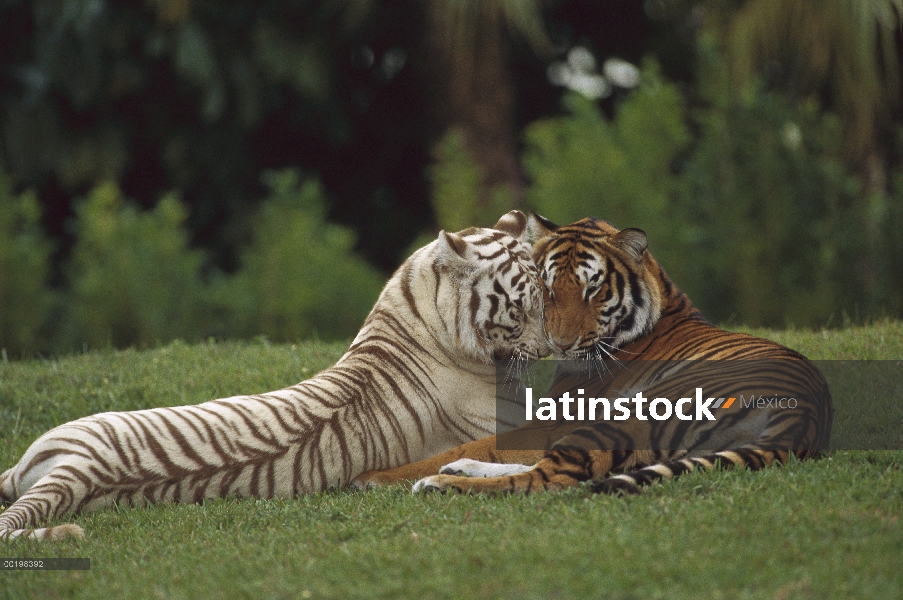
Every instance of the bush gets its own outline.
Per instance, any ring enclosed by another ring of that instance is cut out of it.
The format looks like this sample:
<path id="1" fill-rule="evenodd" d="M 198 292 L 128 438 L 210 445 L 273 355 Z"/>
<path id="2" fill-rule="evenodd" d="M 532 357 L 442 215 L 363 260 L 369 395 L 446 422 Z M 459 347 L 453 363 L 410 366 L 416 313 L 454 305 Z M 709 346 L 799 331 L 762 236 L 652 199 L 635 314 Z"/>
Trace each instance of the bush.
<path id="1" fill-rule="evenodd" d="M 451 128 L 437 144 L 433 151 L 434 161 L 429 170 L 429 175 L 432 186 L 431 202 L 439 227 L 447 231 L 454 232 L 473 226 L 490 227 L 496 223 L 501 216 L 513 208 L 513 199 L 509 190 L 501 186 L 488 191 L 484 199 L 482 171 L 466 148 L 463 132 L 457 128 Z M 429 242 L 436 237 L 431 234 Z"/>
<path id="2" fill-rule="evenodd" d="M 205 291 L 201 277 L 204 254 L 188 249 L 187 236 L 183 226 L 187 212 L 174 195 L 162 197 L 154 211 L 142 212 L 124 198 L 115 184 L 107 183 L 96 186 L 86 198 L 77 204 L 74 230 L 76 241 L 67 269 L 68 293 L 68 325 L 63 334 L 65 345 L 77 347 L 86 344 L 92 347 L 112 345 L 116 347 L 154 344 L 178 338 L 194 339 L 205 333 Z"/>
<path id="3" fill-rule="evenodd" d="M 47 284 L 52 246 L 40 227 L 40 209 L 35 195 L 29 191 L 18 196 L 13 194 L 10 182 L 4 174 L 0 173 L 0 349 L 9 354 L 29 354 L 43 348 L 46 342 L 43 338 L 42 326 L 46 323 L 53 301 L 53 295 Z"/>
<path id="4" fill-rule="evenodd" d="M 410 256 L 414 251 L 435 240 L 439 229 L 455 232 L 471 227 L 492 227 L 502 215 L 516 207 L 511 190 L 501 185 L 486 191 L 483 184 L 483 172 L 466 147 L 463 131 L 459 128 L 451 127 L 434 147 L 432 153 L 433 162 L 427 170 L 431 186 L 430 203 L 434 213 L 437 229 L 422 231 L 407 248 L 404 256 Z"/>
<path id="5" fill-rule="evenodd" d="M 701 45 L 702 72 L 709 74 L 699 87 L 705 104 L 694 116 L 699 135 L 694 151 L 682 169 L 682 180 L 677 202 L 694 226 L 687 240 L 688 259 L 670 268 L 708 317 L 721 321 L 731 318 L 751 325 L 774 326 L 803 326 L 824 325 L 847 314 L 863 316 L 876 308 L 874 292 L 862 284 L 867 271 L 874 271 L 884 259 L 874 252 L 875 232 L 883 226 L 873 221 L 868 209 L 869 201 L 857 179 L 845 167 L 841 157 L 841 128 L 838 118 L 821 110 L 813 100 L 792 102 L 778 92 L 770 92 L 755 83 L 737 91 L 729 83 L 725 67 L 713 46 Z"/>
<path id="6" fill-rule="evenodd" d="M 599 217 L 620 228 L 638 227 L 646 231 L 653 247 L 659 252 L 674 245 L 673 241 L 680 236 L 679 219 L 684 217 L 675 211 L 672 197 L 678 181 L 671 168 L 690 140 L 682 97 L 676 88 L 662 80 L 654 63 L 648 61 L 642 70 L 641 85 L 622 101 L 612 122 L 606 118 L 594 101 L 574 93 L 564 97 L 569 114 L 532 123 L 526 131 L 526 147 L 523 161 L 533 183 L 527 194 L 529 204 L 539 213 L 562 225 L 587 216 Z"/>
<path id="7" fill-rule="evenodd" d="M 650 222 L 658 219 L 667 207 L 675 179 L 670 167 L 689 140 L 682 98 L 675 87 L 662 81 L 654 62 L 644 65 L 640 85 L 618 107 L 614 120 L 608 121 L 594 101 L 575 93 L 568 94 L 564 100 L 568 115 L 535 122 L 527 128 L 524 164 L 533 182 L 528 194 L 530 204 L 553 221 L 568 222 L 591 215 L 613 221 L 620 227 L 636 226 L 629 221 Z"/>
<path id="8" fill-rule="evenodd" d="M 863 285 L 870 303 L 862 307 L 862 314 L 874 316 L 891 316 L 898 319 L 903 313 L 903 168 L 892 174 L 892 186 L 889 194 L 875 193 L 869 196 L 865 212 L 869 239 L 867 247 L 871 257 L 868 261 L 868 268 L 861 271 L 857 269 L 863 265 L 856 265 L 858 277 L 854 285 Z"/>
<path id="9" fill-rule="evenodd" d="M 792 102 L 780 94 L 753 84 L 739 91 L 730 87 L 723 64 L 711 47 L 702 46 L 700 55 L 709 63 L 700 70 L 708 75 L 701 85 L 700 105 L 688 115 L 676 87 L 662 80 L 654 63 L 644 65 L 642 84 L 619 103 L 612 121 L 606 118 L 593 101 L 577 95 L 566 96 L 567 115 L 534 123 L 527 130 L 524 163 L 534 182 L 527 196 L 534 210 L 562 224 L 590 215 L 600 217 L 619 227 L 639 227 L 648 233 L 651 252 L 706 316 L 716 322 L 733 320 L 756 326 L 824 325 L 836 320 L 901 313 L 900 235 L 903 225 L 903 174 L 891 195 L 867 194 L 842 162 L 840 122 L 811 101 Z"/>
<path id="10" fill-rule="evenodd" d="M 241 268 L 235 275 L 220 282 L 218 298 L 225 315 L 229 334 L 246 337 L 262 334 L 276 341 L 294 341 L 312 336 L 328 339 L 348 338 L 356 333 L 376 300 L 384 280 L 381 274 L 352 252 L 355 242 L 353 233 L 348 229 L 326 222 L 323 193 L 319 184 L 313 181 L 303 181 L 295 171 L 287 171 L 267 173 L 265 181 L 271 190 L 271 196 L 265 200 L 253 226 L 253 241 L 241 254 Z"/>
<path id="11" fill-rule="evenodd" d="M 849 268 L 867 237 L 858 182 L 845 170 L 840 158 L 839 128 L 836 119 L 821 113 L 812 102 L 796 107 L 777 94 L 752 90 L 725 108 L 714 107 L 700 115 L 701 134 L 697 149 L 686 166 L 680 200 L 683 210 L 693 217 L 695 239 L 688 240 L 691 253 L 705 260 L 684 261 L 675 270 L 702 309 L 714 319 L 723 320 L 733 315 L 746 324 L 773 326 L 823 324 L 858 300 L 850 294 L 849 284 L 856 279 Z"/>

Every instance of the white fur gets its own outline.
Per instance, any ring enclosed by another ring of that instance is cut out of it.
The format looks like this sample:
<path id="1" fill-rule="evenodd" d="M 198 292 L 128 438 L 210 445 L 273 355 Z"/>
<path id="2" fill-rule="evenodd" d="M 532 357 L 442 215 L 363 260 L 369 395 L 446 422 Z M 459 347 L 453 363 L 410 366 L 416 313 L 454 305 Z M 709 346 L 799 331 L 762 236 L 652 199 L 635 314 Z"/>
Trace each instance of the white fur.
<path id="1" fill-rule="evenodd" d="M 532 470 L 532 466 L 517 464 L 491 463 L 462 458 L 444 466 L 439 470 L 440 474 L 457 475 L 469 477 L 500 477 L 517 475 Z"/>

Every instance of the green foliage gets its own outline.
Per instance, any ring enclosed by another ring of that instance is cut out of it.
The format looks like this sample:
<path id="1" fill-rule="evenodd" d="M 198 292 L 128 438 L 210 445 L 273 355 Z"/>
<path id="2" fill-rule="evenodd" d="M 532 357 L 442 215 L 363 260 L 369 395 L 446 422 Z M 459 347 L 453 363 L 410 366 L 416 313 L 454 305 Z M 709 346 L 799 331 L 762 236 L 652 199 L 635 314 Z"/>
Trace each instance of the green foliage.
<path id="1" fill-rule="evenodd" d="M 317 41 L 311 40 L 301 43 L 284 34 L 276 27 L 263 20 L 255 26 L 252 35 L 254 46 L 253 53 L 256 61 L 260 68 L 271 80 L 289 82 L 301 95 L 323 103 L 330 94 L 330 76 L 326 67 L 328 60 Z"/>
<path id="2" fill-rule="evenodd" d="M 683 101 L 676 87 L 663 81 L 655 64 L 650 61 L 644 66 L 641 85 L 619 105 L 615 119 L 610 122 L 593 101 L 577 94 L 566 95 L 565 104 L 570 114 L 533 123 L 527 128 L 524 164 L 534 184 L 527 194 L 530 204 L 538 212 L 558 223 L 567 223 L 588 216 L 600 217 L 621 228 L 638 227 L 645 230 L 655 248 L 667 247 L 678 233 L 674 220 L 671 195 L 678 182 L 670 167 L 690 141 Z"/>
<path id="3" fill-rule="evenodd" d="M 483 199 L 483 172 L 466 148 L 463 131 L 457 128 L 451 128 L 433 150 L 434 163 L 430 167 L 429 173 L 432 186 L 432 204 L 438 224 L 443 230 L 455 232 L 472 226 L 490 227 L 498 220 L 500 216 L 511 210 L 513 202 L 509 191 L 501 186 L 489 191 L 488 198 Z"/>
<path id="4" fill-rule="evenodd" d="M 881 243 L 897 217 L 880 207 L 887 199 L 866 194 L 857 179 L 845 168 L 842 158 L 842 128 L 838 118 L 822 110 L 813 100 L 790 102 L 784 96 L 753 83 L 737 91 L 728 81 L 727 69 L 714 47 L 704 40 L 700 47 L 706 76 L 699 89 L 707 105 L 694 115 L 700 138 L 683 170 L 679 202 L 693 226 L 687 238 L 687 258 L 669 269 L 709 317 L 721 321 L 734 317 L 745 323 L 763 325 L 821 325 L 845 315 L 877 316 L 894 307 L 888 300 L 903 281 L 888 270 L 888 261 L 900 252 Z"/>
<path id="5" fill-rule="evenodd" d="M 725 28 L 718 32 L 724 40 L 735 82 L 748 83 L 757 77 L 766 80 L 770 89 L 779 90 L 794 98 L 818 94 L 829 97 L 832 109 L 843 115 L 844 143 L 848 156 L 859 156 L 873 150 L 881 127 L 885 127 L 900 90 L 898 54 L 900 16 L 903 11 L 903 0 L 824 0 L 816 4 L 805 0 L 751 0 L 729 13 Z"/>
<path id="6" fill-rule="evenodd" d="M 30 192 L 14 195 L 8 178 L 0 172 L 0 349 L 23 353 L 30 353 L 42 347 L 41 330 L 46 321 L 53 302 L 53 296 L 47 284 L 50 257 L 52 246 L 40 227 L 40 209 L 35 195 Z"/>
<path id="7" fill-rule="evenodd" d="M 352 251 L 356 239 L 350 230 L 326 222 L 323 193 L 316 181 L 302 181 L 294 171 L 268 173 L 267 182 L 272 192 L 253 221 L 254 240 L 242 253 L 242 269 L 233 275 L 220 275 L 211 283 L 202 275 L 208 267 L 205 253 L 189 248 L 185 228 L 186 210 L 174 195 L 164 196 L 153 210 L 141 211 L 112 183 L 99 185 L 77 204 L 73 230 L 75 243 L 65 271 L 65 288 L 54 294 L 47 285 L 51 246 L 40 229 L 38 204 L 30 192 L 14 197 L 4 179 L 0 180 L 0 345 L 10 356 L 52 349 L 148 346 L 176 339 L 196 339 L 215 334 L 228 337 L 251 337 L 262 335 L 281 341 L 313 336 L 336 339 L 354 336 L 375 301 L 385 278 Z M 50 312 L 54 310 L 54 331 L 49 331 Z"/>
<path id="8" fill-rule="evenodd" d="M 752 84 L 738 90 L 730 85 L 726 68 L 713 45 L 704 43 L 700 47 L 705 77 L 699 86 L 702 104 L 688 114 L 675 86 L 662 80 L 654 64 L 645 64 L 642 84 L 618 105 L 614 119 L 609 122 L 591 100 L 575 95 L 567 96 L 568 115 L 535 123 L 528 128 L 524 162 L 534 182 L 528 194 L 532 207 L 554 221 L 564 223 L 590 215 L 601 217 L 620 227 L 642 227 L 650 237 L 650 251 L 707 317 L 718 323 L 732 319 L 752 325 L 824 325 L 834 319 L 899 314 L 902 284 L 900 238 L 903 227 L 903 197 L 864 193 L 858 181 L 843 164 L 841 123 L 811 100 L 796 102 Z"/>
<path id="9" fill-rule="evenodd" d="M 104 181 L 118 182 L 127 195 L 148 207 L 167 192 L 175 189 L 191 211 L 186 227 L 218 264 L 231 264 L 237 247 L 249 234 L 246 216 L 259 201 L 261 171 L 265 166 L 320 165 L 357 156 L 367 161 L 381 155 L 380 166 L 363 168 L 338 192 L 353 210 L 369 206 L 376 181 L 382 183 L 395 161 L 382 150 L 393 145 L 394 135 L 412 139 L 423 130 L 425 108 L 367 112 L 375 96 L 390 96 L 392 105 L 404 105 L 411 86 L 397 86 L 393 73 L 381 70 L 383 54 L 390 49 L 410 51 L 414 31 L 405 27 L 377 46 L 368 35 L 341 28 L 338 6 L 319 0 L 286 3 L 280 0 L 227 4 L 174 0 L 108 3 L 82 0 L 52 0 L 48 3 L 0 2 L 0 23 L 4 23 L 4 51 L 0 53 L 0 72 L 4 73 L 0 120 L 3 141 L 0 169 L 10 174 L 15 186 L 33 186 L 41 201 L 54 203 L 44 220 L 53 234 L 58 235 L 78 196 Z M 394 231 L 394 212 L 377 210 L 373 215 L 374 226 L 390 230 L 390 241 L 375 246 L 389 257 L 406 233 Z M 368 15 L 360 27 L 379 27 L 378 22 L 396 23 L 400 9 Z M 376 46 L 372 65 L 352 61 L 352 56 Z M 63 252 L 53 254 L 53 271 L 57 274 L 69 257 Z"/>
<path id="10" fill-rule="evenodd" d="M 263 334 L 274 340 L 296 340 L 314 335 L 326 339 L 349 337 L 356 333 L 376 299 L 383 283 L 383 276 L 352 252 L 356 240 L 350 229 L 326 223 L 323 193 L 319 184 L 313 181 L 302 181 L 295 171 L 270 172 L 265 179 L 272 191 L 253 224 L 253 241 L 241 254 L 241 270 L 220 286 L 220 301 L 229 315 L 230 333 L 242 336 Z"/>
<path id="11" fill-rule="evenodd" d="M 695 239 L 689 240 L 689 252 L 706 260 L 684 261 L 673 270 L 713 319 L 723 320 L 735 313 L 743 322 L 762 325 L 810 325 L 827 322 L 835 313 L 857 300 L 849 294 L 849 287 L 857 278 L 852 266 L 867 230 L 860 214 L 858 182 L 846 172 L 839 157 L 839 138 L 836 120 L 821 113 L 812 102 L 794 106 L 776 94 L 753 89 L 724 108 L 715 107 L 700 114 L 701 134 L 697 149 L 686 166 L 681 199 L 683 209 L 693 217 Z"/>
<path id="12" fill-rule="evenodd" d="M 183 227 L 187 212 L 174 196 L 164 196 L 153 211 L 143 212 L 124 199 L 116 184 L 107 183 L 95 187 L 86 198 L 76 205 L 75 244 L 67 270 L 68 292 L 68 330 L 64 341 L 67 345 L 79 347 L 86 343 L 89 347 L 147 345 L 178 338 L 192 339 L 204 333 L 204 290 L 200 275 L 204 257 L 202 253 L 187 249 L 187 237 Z"/>
<path id="13" fill-rule="evenodd" d="M 870 196 L 866 212 L 871 233 L 873 233 L 871 251 L 883 260 L 872 262 L 874 268 L 866 282 L 871 293 L 872 306 L 867 308 L 882 311 L 889 315 L 899 315 L 903 314 L 903 251 L 903 169 L 899 169 L 894 175 L 890 194 L 875 193 Z"/>
<path id="14" fill-rule="evenodd" d="M 487 191 L 483 182 L 484 175 L 482 170 L 466 147 L 464 133 L 461 128 L 451 127 L 432 150 L 433 161 L 428 170 L 431 187 L 430 201 L 438 228 L 452 233 L 471 227 L 492 227 L 501 216 L 514 208 L 514 201 L 510 189 L 501 185 Z M 405 257 L 436 239 L 436 231 L 423 231 L 409 245 Z"/>

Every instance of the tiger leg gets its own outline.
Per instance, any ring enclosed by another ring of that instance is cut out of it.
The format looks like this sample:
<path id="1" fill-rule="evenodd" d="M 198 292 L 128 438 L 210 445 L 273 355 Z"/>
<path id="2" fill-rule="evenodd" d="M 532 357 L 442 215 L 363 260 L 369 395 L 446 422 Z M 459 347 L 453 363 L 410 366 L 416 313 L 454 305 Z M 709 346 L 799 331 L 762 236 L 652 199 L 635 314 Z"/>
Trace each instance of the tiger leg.
<path id="1" fill-rule="evenodd" d="M 532 465 L 542 458 L 545 453 L 543 450 L 496 450 L 496 436 L 490 436 L 457 447 L 429 458 L 392 469 L 368 471 L 358 476 L 349 484 L 352 489 L 365 489 L 371 487 L 396 484 L 406 481 L 414 481 L 440 472 L 440 468 L 457 463 L 461 471 L 475 468 L 474 462 L 479 461 L 486 463 L 504 463 L 516 465 Z"/>
<path id="2" fill-rule="evenodd" d="M 600 478 L 614 469 L 622 470 L 641 465 L 648 465 L 660 460 L 660 456 L 650 451 L 626 450 L 599 450 L 595 448 L 616 448 L 630 445 L 631 440 L 637 439 L 641 432 L 625 430 L 624 424 L 617 427 L 606 423 L 596 423 L 589 427 L 567 424 L 554 429 L 562 435 L 550 450 L 543 452 L 541 460 L 528 470 L 510 472 L 498 477 L 482 477 L 481 473 L 472 473 L 464 469 L 465 474 L 473 474 L 477 477 L 462 477 L 455 475 L 454 463 L 440 470 L 440 475 L 427 477 L 417 482 L 414 492 L 449 491 L 480 493 L 530 493 L 535 491 L 564 489 L 578 485 L 584 481 Z M 632 425 L 642 431 L 642 421 Z M 484 467 L 502 467 L 505 465 L 487 465 Z"/>
<path id="3" fill-rule="evenodd" d="M 541 459 L 530 469 L 522 473 L 500 477 L 466 477 L 445 474 L 435 475 L 422 479 L 415 484 L 413 492 L 446 492 L 451 491 L 461 493 L 527 493 L 550 490 L 558 490 L 576 486 L 585 481 L 600 477 L 625 460 L 626 453 L 614 451 L 588 450 L 577 448 L 547 450 Z"/>
<path id="4" fill-rule="evenodd" d="M 13 502 L 11 506 L 0 514 L 0 540 L 6 540 L 20 537 L 53 540 L 68 537 L 85 537 L 82 528 L 73 524 L 67 524 L 46 528 L 33 528 L 36 524 L 69 513 L 84 500 L 84 486 L 81 481 L 63 469 L 55 469 L 40 479 Z M 4 497 L 10 496 L 4 492 Z"/>
<path id="5" fill-rule="evenodd" d="M 672 479 L 700 467 L 706 470 L 712 470 L 716 468 L 743 468 L 755 470 L 771 466 L 775 461 L 782 463 L 787 462 L 788 452 L 784 451 L 765 450 L 754 447 L 743 447 L 738 449 L 708 453 L 704 455 L 661 462 L 594 482 L 591 487 L 593 493 L 616 494 L 640 494 L 642 486 L 646 486 L 663 479 Z"/>

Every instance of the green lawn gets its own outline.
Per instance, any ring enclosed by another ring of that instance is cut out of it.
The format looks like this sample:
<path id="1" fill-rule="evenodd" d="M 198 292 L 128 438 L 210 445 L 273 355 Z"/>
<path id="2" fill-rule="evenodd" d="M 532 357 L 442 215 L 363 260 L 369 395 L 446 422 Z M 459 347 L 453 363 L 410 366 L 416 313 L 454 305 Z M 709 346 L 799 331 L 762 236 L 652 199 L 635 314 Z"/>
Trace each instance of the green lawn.
<path id="1" fill-rule="evenodd" d="M 644 496 L 628 498 L 591 497 L 583 489 L 524 497 L 413 496 L 402 486 L 361 493 L 333 492 L 284 501 L 230 500 L 143 509 L 110 510 L 69 519 L 85 527 L 86 540 L 45 543 L 26 541 L 0 543 L 2 557 L 90 557 L 91 571 L 0 571 L 0 598 L 174 598 L 197 597 L 276 598 L 360 597 L 659 598 L 903 598 L 903 451 L 832 452 L 826 459 L 758 472 L 695 473 L 650 489 Z M 57 360 L 0 363 L 0 470 L 10 467 L 38 435 L 55 424 L 94 412 L 193 403 L 234 394 L 266 391 L 299 381 L 332 364 L 343 352 L 344 344 L 305 343 L 291 346 L 229 343 L 192 346 L 178 343 L 152 351 L 99 352 Z M 756 331 L 817 359 L 903 359 L 903 323 L 891 324 L 826 332 Z"/>

